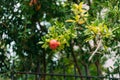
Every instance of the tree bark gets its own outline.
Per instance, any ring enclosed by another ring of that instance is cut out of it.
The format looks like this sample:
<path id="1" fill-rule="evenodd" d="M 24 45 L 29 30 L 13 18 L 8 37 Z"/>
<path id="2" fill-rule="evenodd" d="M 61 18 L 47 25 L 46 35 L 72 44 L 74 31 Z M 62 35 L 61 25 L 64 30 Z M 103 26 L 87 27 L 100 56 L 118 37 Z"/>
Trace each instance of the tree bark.
<path id="1" fill-rule="evenodd" d="M 88 64 L 86 64 L 84 65 L 85 69 L 86 75 L 87 76 L 90 76 L 89 67 L 88 69 Z M 88 77 L 87 79 L 88 80 L 92 80 Z"/>
<path id="2" fill-rule="evenodd" d="M 73 50 L 73 46 L 74 42 L 72 40 L 70 45 L 71 49 L 71 54 L 73 58 L 74 63 L 77 69 L 81 80 L 83 80 L 82 74 L 79 66 L 74 52 Z"/>
<path id="3" fill-rule="evenodd" d="M 97 70 L 97 74 L 98 76 L 102 76 L 102 73 L 99 61 L 98 59 L 95 63 Z"/>

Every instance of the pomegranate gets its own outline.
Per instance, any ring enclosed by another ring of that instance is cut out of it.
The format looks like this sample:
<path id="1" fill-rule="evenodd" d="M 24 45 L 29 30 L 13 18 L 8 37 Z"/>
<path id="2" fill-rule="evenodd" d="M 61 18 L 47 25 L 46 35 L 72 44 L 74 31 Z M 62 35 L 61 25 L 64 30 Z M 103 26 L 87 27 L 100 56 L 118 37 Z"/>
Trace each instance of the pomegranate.
<path id="1" fill-rule="evenodd" d="M 58 40 L 53 39 L 51 41 L 50 39 L 49 45 L 52 50 L 55 50 L 60 44 L 60 42 L 56 41 Z"/>

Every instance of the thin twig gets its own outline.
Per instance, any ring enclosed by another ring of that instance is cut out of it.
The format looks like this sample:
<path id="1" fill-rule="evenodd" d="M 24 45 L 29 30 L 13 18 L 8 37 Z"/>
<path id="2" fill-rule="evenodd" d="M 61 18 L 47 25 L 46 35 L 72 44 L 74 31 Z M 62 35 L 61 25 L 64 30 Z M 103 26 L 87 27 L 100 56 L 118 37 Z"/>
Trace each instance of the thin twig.
<path id="1" fill-rule="evenodd" d="M 2 23 L 1 23 L 4 27 L 8 28 L 8 27 L 4 22 Z"/>
<path id="2" fill-rule="evenodd" d="M 102 40 L 100 38 L 100 40 L 97 47 L 90 57 L 89 60 L 90 62 L 91 60 L 95 54 L 99 49 L 101 45 Z"/>

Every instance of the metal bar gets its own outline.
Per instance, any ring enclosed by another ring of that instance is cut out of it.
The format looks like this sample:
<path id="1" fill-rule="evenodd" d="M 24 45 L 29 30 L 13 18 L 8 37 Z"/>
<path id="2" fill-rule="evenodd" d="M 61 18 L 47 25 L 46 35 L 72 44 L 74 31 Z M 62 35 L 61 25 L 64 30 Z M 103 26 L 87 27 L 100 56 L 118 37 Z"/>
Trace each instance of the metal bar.
<path id="1" fill-rule="evenodd" d="M 51 61 L 52 65 L 51 63 L 50 69 L 50 73 L 52 73 L 50 76 L 51 76 L 51 80 L 53 80 L 53 76 L 55 75 L 52 75 L 53 73 L 53 61 Z M 46 75 L 45 73 L 44 75 Z"/>
<path id="2" fill-rule="evenodd" d="M 40 63 L 38 63 L 38 73 L 40 73 Z M 40 80 L 41 76 L 40 74 L 36 75 L 38 76 L 38 80 Z"/>
<path id="3" fill-rule="evenodd" d="M 11 68 L 12 69 L 11 74 L 11 80 L 14 80 L 14 60 L 13 60 Z"/>
<path id="4" fill-rule="evenodd" d="M 74 64 L 74 75 L 78 75 L 77 74 L 75 65 Z M 78 78 L 75 76 L 75 80 Z"/>
<path id="5" fill-rule="evenodd" d="M 13 73 L 17 75 L 18 74 L 27 74 L 36 75 L 40 75 L 53 76 L 60 76 L 63 77 L 61 76 L 72 77 L 80 77 L 79 75 L 67 74 L 63 74 L 49 73 L 44 73 L 30 72 L 15 72 Z M 108 78 L 105 76 L 81 76 L 81 77 L 86 78 L 86 77 L 90 78 L 94 78 L 99 79 L 97 78 L 104 79 L 108 79 L 109 78 L 109 80 L 111 80 L 115 79 L 120 80 L 120 78 L 112 78 L 109 76 Z M 4 73 L 6 73 L 5 71 Z M 0 73 L 1 73 L 1 72 L 0 71 Z M 2 73 L 3 73 L 3 72 L 2 71 Z M 13 79 L 12 78 L 12 80 L 13 80 Z"/>
<path id="6" fill-rule="evenodd" d="M 67 74 L 61 74 L 49 73 L 39 73 L 39 75 L 54 76 L 60 76 L 73 77 L 80 77 L 79 75 Z M 38 73 L 34 72 L 17 72 L 14 74 L 27 74 L 38 75 Z M 91 78 L 107 78 L 103 76 L 81 76 L 81 77 L 86 78 L 86 77 Z M 120 79 L 120 78 L 108 78 L 111 79 Z"/>
<path id="7" fill-rule="evenodd" d="M 118 66 L 118 76 L 120 79 L 120 66 Z"/>
<path id="8" fill-rule="evenodd" d="M 11 72 L 11 80 L 14 80 L 14 74 L 15 73 Z"/>
<path id="9" fill-rule="evenodd" d="M 66 74 L 65 69 L 66 71 L 65 66 L 65 65 L 63 65 L 63 74 Z M 66 76 L 62 76 L 64 77 L 64 80 L 66 80 Z"/>
<path id="10" fill-rule="evenodd" d="M 28 75 L 26 74 L 25 76 L 25 80 L 27 80 L 28 79 Z"/>
<path id="11" fill-rule="evenodd" d="M 110 76 L 111 76 L 109 69 L 108 67 L 108 72 L 109 80 L 111 80 Z"/>

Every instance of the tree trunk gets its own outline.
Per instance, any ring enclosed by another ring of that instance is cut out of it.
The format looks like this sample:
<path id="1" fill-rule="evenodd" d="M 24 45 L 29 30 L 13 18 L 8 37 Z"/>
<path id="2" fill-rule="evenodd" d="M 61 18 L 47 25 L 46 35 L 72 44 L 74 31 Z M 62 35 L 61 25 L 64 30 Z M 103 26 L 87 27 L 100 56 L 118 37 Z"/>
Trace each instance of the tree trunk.
<path id="1" fill-rule="evenodd" d="M 74 63 L 77 69 L 80 76 L 80 79 L 83 80 L 82 74 L 79 66 L 74 52 L 73 49 L 73 44 L 74 44 L 72 40 L 70 45 L 71 49 L 71 54 L 73 58 Z"/>
<path id="2" fill-rule="evenodd" d="M 102 73 L 99 61 L 98 59 L 95 63 L 97 70 L 97 74 L 98 76 L 102 76 Z"/>
<path id="3" fill-rule="evenodd" d="M 86 64 L 85 66 L 84 64 L 86 75 L 87 76 L 91 76 L 90 75 L 88 64 Z M 92 80 L 88 77 L 87 77 L 87 80 Z"/>

